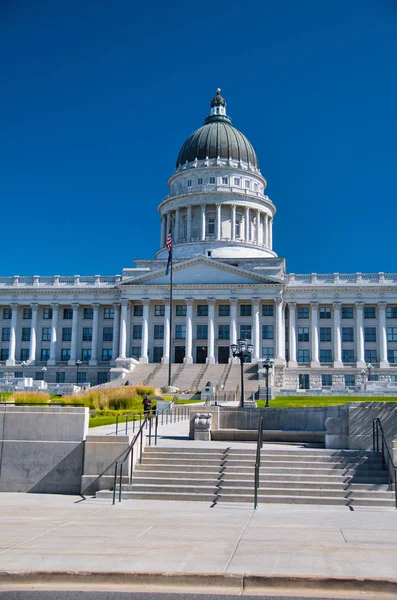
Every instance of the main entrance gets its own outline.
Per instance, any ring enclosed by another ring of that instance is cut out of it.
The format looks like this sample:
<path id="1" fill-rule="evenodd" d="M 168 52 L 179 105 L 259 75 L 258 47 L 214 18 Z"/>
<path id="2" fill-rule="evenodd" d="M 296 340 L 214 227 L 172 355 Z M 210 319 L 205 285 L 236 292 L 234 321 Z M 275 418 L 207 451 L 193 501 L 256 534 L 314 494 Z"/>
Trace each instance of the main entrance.
<path id="1" fill-rule="evenodd" d="M 207 358 L 207 346 L 197 346 L 196 349 L 196 362 L 199 363 L 205 363 Z"/>
<path id="2" fill-rule="evenodd" d="M 183 363 L 183 362 L 185 355 L 185 346 L 175 346 L 175 363 Z"/>
<path id="3" fill-rule="evenodd" d="M 221 364 L 227 364 L 229 360 L 230 353 L 229 346 L 219 346 L 218 349 L 218 363 Z"/>

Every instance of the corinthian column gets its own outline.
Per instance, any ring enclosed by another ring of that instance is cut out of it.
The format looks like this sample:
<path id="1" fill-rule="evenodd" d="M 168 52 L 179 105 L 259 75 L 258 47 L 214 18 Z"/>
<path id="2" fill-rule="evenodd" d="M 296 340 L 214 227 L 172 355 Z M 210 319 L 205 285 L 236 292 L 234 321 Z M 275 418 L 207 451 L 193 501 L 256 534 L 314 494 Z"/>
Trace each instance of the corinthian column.
<path id="1" fill-rule="evenodd" d="M 70 359 L 67 363 L 70 365 L 74 366 L 77 359 L 78 337 L 79 313 L 79 303 L 73 303 L 72 306 L 73 311 L 72 322 L 71 350 Z"/>
<path id="2" fill-rule="evenodd" d="M 333 333 L 334 361 L 334 367 L 337 368 L 343 367 L 342 359 L 341 346 L 341 310 L 341 303 L 336 301 L 333 305 L 334 324 Z"/>
<path id="3" fill-rule="evenodd" d="M 211 364 L 215 364 L 214 347 L 214 332 L 215 310 L 215 298 L 209 298 L 207 302 L 208 302 L 208 348 L 207 363 Z"/>
<path id="4" fill-rule="evenodd" d="M 167 364 L 169 363 L 169 352 L 170 344 L 169 346 L 170 338 L 170 299 L 164 299 L 165 310 L 164 313 L 164 331 L 163 348 L 163 352 L 162 363 Z"/>
<path id="5" fill-rule="evenodd" d="M 46 364 L 50 365 L 56 365 L 57 338 L 57 330 L 58 316 L 59 304 L 52 304 L 52 313 L 51 334 L 50 353 L 50 357 Z"/>
<path id="6" fill-rule="evenodd" d="M 363 302 L 357 302 L 356 305 L 356 366 L 359 368 L 365 367 L 364 340 L 363 312 L 364 304 Z"/>
<path id="7" fill-rule="evenodd" d="M 6 363 L 7 366 L 11 366 L 15 365 L 16 340 L 16 335 L 18 314 L 19 306 L 15 302 L 11 306 L 11 312 L 12 310 L 11 319 L 10 335 L 9 350 L 9 357 Z"/>
<path id="8" fill-rule="evenodd" d="M 257 361 L 260 357 L 260 318 L 259 314 L 260 298 L 252 298 L 253 316 L 253 322 L 252 326 L 253 334 L 253 359 Z"/>
<path id="9" fill-rule="evenodd" d="M 36 351 L 37 329 L 38 305 L 39 304 L 31 304 L 32 313 L 31 328 L 31 333 L 29 351 L 29 361 L 28 359 L 29 364 L 34 364 L 36 357 Z"/>
<path id="10" fill-rule="evenodd" d="M 283 339 L 284 334 L 283 327 L 283 300 L 280 296 L 275 299 L 276 314 L 275 317 L 275 359 L 280 365 L 280 363 L 284 364 L 285 358 Z"/>
<path id="11" fill-rule="evenodd" d="M 230 300 L 230 344 L 237 344 L 237 307 L 238 299 L 233 297 Z M 236 365 L 240 360 L 236 357 L 230 357 L 228 361 Z"/>
<path id="12" fill-rule="evenodd" d="M 296 352 L 296 302 L 288 302 L 289 314 L 289 358 L 288 367 L 297 367 Z"/>
<path id="13" fill-rule="evenodd" d="M 91 356 L 91 360 L 89 361 L 89 365 L 93 366 L 97 365 L 98 361 L 98 344 L 99 322 L 99 303 L 93 303 L 93 318 L 92 335 Z"/>
<path id="14" fill-rule="evenodd" d="M 121 308 L 120 326 L 119 345 L 119 358 L 124 359 L 126 358 L 127 340 L 127 321 L 128 303 L 128 299 L 125 298 L 120 300 Z"/>
<path id="15" fill-rule="evenodd" d="M 150 298 L 143 298 L 142 301 L 143 307 L 142 330 L 141 353 L 139 360 L 140 363 L 148 363 L 148 330 L 149 316 L 149 312 Z"/>
<path id="16" fill-rule="evenodd" d="M 319 342 L 318 319 L 318 310 L 319 304 L 316 302 L 312 302 L 311 305 L 311 359 L 311 367 L 320 367 L 319 356 Z"/>
<path id="17" fill-rule="evenodd" d="M 192 364 L 193 360 L 192 353 L 192 325 L 193 303 L 193 298 L 186 298 L 186 338 L 185 353 L 184 362 L 187 364 Z"/>
<path id="18" fill-rule="evenodd" d="M 387 356 L 387 345 L 386 322 L 386 309 L 387 303 L 385 302 L 378 303 L 379 319 L 379 341 L 380 353 L 379 351 L 380 359 L 380 368 L 388 368 L 389 364 Z"/>

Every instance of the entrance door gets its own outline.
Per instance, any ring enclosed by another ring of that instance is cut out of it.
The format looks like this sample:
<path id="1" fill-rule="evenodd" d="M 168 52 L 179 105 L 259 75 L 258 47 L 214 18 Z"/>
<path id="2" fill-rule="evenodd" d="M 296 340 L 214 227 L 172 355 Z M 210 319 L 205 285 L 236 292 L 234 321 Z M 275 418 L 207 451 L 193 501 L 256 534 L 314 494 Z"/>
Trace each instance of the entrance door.
<path id="1" fill-rule="evenodd" d="M 310 387 L 309 374 L 299 374 L 299 389 L 310 389 Z"/>
<path id="2" fill-rule="evenodd" d="M 183 363 L 183 362 L 185 355 L 185 346 L 175 346 L 175 363 Z"/>
<path id="3" fill-rule="evenodd" d="M 227 364 L 229 360 L 230 353 L 229 346 L 219 346 L 218 349 L 218 363 L 221 364 Z"/>
<path id="4" fill-rule="evenodd" d="M 196 362 L 199 363 L 205 363 L 207 358 L 207 346 L 197 346 L 196 351 Z"/>

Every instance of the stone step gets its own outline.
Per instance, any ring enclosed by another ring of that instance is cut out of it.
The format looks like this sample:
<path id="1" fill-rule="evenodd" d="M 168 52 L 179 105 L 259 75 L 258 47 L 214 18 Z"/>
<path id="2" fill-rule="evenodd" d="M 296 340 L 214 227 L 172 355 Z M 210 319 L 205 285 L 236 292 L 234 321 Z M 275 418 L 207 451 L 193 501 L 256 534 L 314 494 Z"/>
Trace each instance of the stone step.
<path id="1" fill-rule="evenodd" d="M 291 450 L 262 448 L 261 453 L 265 453 L 271 455 L 284 455 L 288 457 L 297 456 L 337 456 L 341 457 L 350 456 L 381 456 L 381 452 L 376 452 L 361 450 L 340 450 L 304 448 L 296 447 L 291 447 Z M 223 448 L 176 448 L 161 448 L 152 446 L 145 448 L 145 454 L 155 454 L 159 453 L 178 454 L 188 453 L 201 455 L 208 453 L 226 452 L 230 455 L 237 454 L 251 454 L 256 455 L 256 448 L 227 448 L 226 446 Z"/>
<path id="2" fill-rule="evenodd" d="M 185 466 L 192 465 L 200 465 L 203 467 L 219 465 L 230 468 L 236 468 L 240 467 L 249 468 L 255 465 L 254 459 L 246 460 L 237 460 L 226 458 L 184 458 L 164 457 L 160 458 L 143 456 L 141 465 L 149 465 L 154 464 L 160 466 L 164 464 Z M 310 462 L 310 469 L 355 469 L 359 471 L 364 470 L 378 470 L 382 467 L 382 462 L 363 461 L 365 462 L 357 462 L 353 461 L 340 462 L 326 461 Z M 275 461 L 272 459 L 265 459 L 261 458 L 261 468 L 267 468 L 296 469 L 307 468 L 307 462 Z"/>
<path id="3" fill-rule="evenodd" d="M 275 488 L 261 487 L 258 490 L 258 496 L 278 495 L 307 496 L 341 498 L 366 498 L 371 499 L 375 498 L 386 499 L 393 499 L 393 492 L 385 491 L 379 491 L 373 492 L 362 490 L 355 490 L 354 492 L 350 490 L 330 490 L 329 488 L 321 489 L 314 489 L 308 486 L 298 488 L 294 487 L 293 489 L 286 487 Z M 249 493 L 253 493 L 253 486 L 236 488 L 227 486 L 226 484 L 222 484 L 219 489 L 221 495 L 239 495 Z"/>

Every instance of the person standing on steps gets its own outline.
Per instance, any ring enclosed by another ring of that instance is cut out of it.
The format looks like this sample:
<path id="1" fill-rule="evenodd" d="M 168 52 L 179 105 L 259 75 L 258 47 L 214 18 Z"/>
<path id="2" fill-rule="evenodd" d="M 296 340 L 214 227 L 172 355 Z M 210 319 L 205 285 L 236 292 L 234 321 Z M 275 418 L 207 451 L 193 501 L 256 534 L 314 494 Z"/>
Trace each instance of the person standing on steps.
<path id="1" fill-rule="evenodd" d="M 143 401 L 143 408 L 145 417 L 149 415 L 151 410 L 151 401 L 147 394 L 146 396 L 145 394 Z"/>

